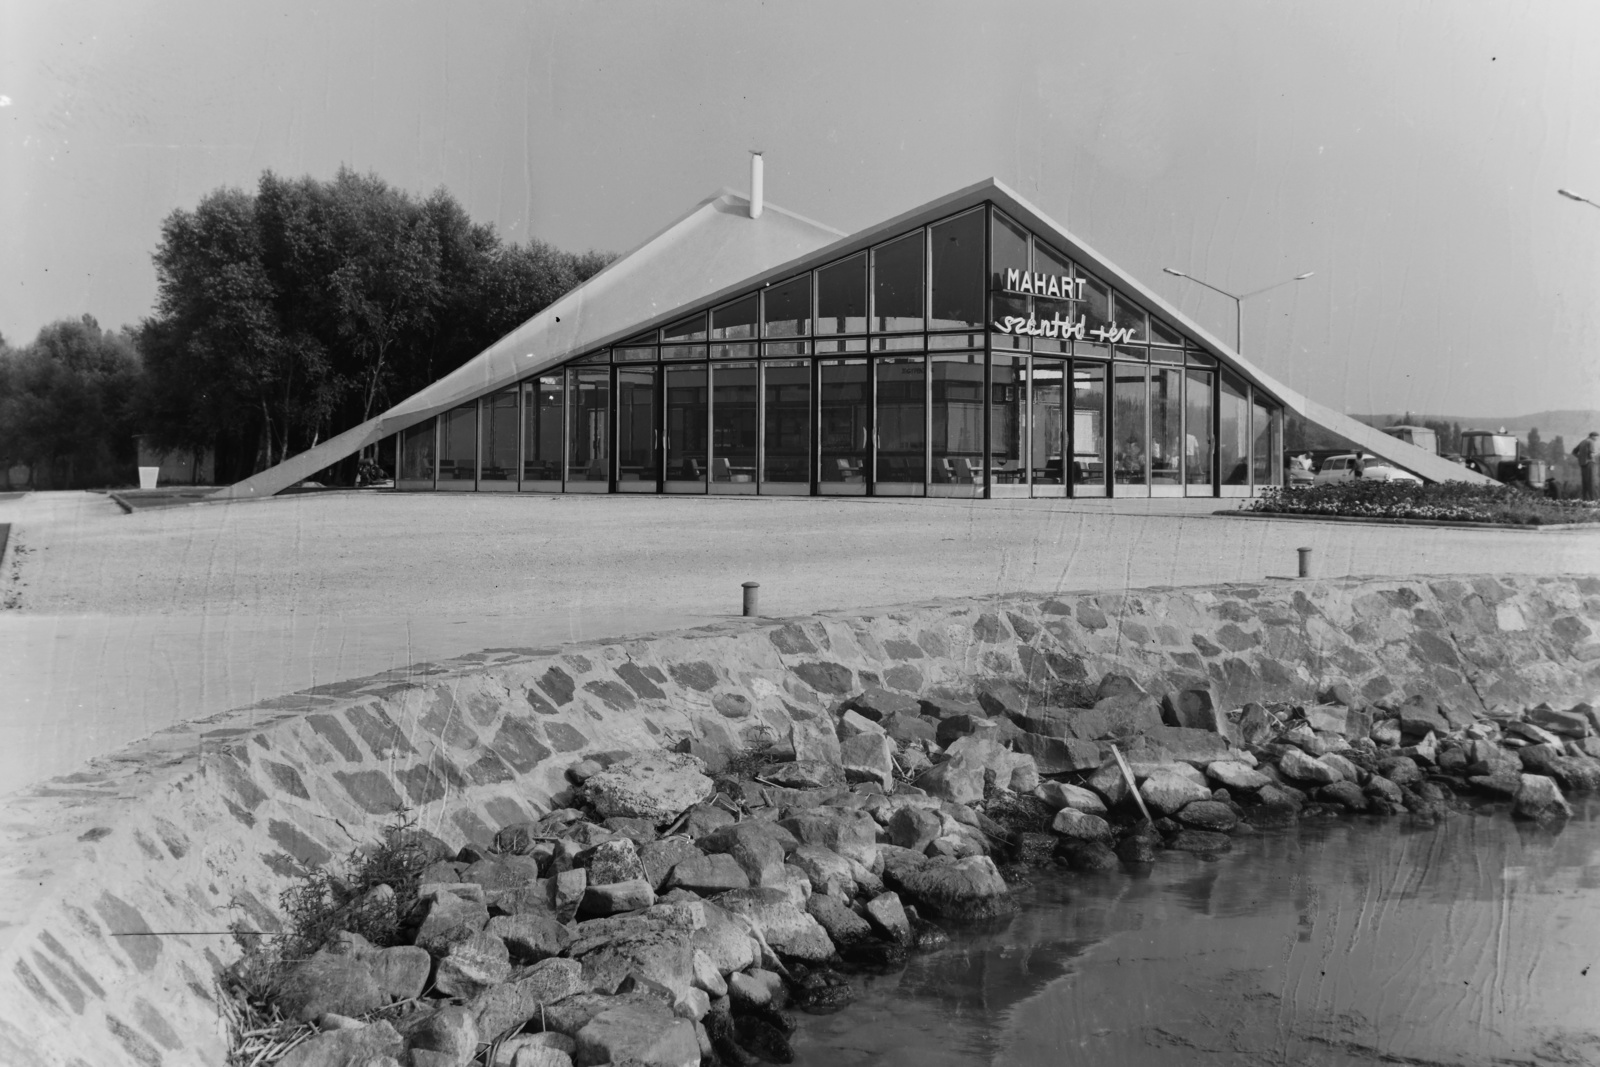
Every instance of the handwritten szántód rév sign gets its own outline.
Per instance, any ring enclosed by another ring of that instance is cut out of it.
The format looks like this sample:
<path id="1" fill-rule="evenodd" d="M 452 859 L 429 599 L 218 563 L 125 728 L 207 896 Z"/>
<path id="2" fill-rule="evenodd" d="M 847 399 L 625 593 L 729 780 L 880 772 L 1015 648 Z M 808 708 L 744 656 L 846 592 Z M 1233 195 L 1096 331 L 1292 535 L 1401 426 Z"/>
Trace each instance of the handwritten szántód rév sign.
<path id="1" fill-rule="evenodd" d="M 1075 320 L 1063 319 L 1058 312 L 1042 320 L 1031 314 L 1027 316 L 1006 316 L 992 324 L 999 333 L 1060 339 L 1091 340 L 1107 344 L 1127 343 L 1134 340 L 1134 329 L 1104 325 L 1088 330 L 1085 317 L 1081 315 Z M 1055 299 L 1082 300 L 1086 280 L 1063 275 L 1006 269 L 1003 288 L 1007 292 Z"/>

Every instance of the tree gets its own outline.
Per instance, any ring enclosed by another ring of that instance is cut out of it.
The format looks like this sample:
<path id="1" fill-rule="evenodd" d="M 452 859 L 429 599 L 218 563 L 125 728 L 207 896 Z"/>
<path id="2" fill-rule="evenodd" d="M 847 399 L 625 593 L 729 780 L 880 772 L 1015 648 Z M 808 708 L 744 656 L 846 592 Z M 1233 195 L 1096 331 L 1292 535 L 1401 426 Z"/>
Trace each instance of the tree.
<path id="1" fill-rule="evenodd" d="M 219 478 L 234 480 L 357 424 L 455 368 L 611 261 L 609 254 L 566 254 L 536 241 L 524 246 L 503 244 L 490 227 L 474 223 L 443 189 L 422 201 L 374 176 L 343 169 L 330 181 L 263 174 L 254 195 L 226 188 L 207 195 L 193 212 L 177 210 L 166 220 L 157 253 L 158 306 L 138 333 L 151 372 L 141 409 L 160 445 L 216 444 Z"/>
<path id="2" fill-rule="evenodd" d="M 1536 459 L 1544 458 L 1544 446 L 1537 427 L 1533 427 L 1529 431 L 1526 444 L 1527 450 L 1526 454 L 1531 458 Z"/>
<path id="3" fill-rule="evenodd" d="M 104 333 L 93 316 L 85 314 L 78 320 L 62 320 L 45 326 L 32 344 L 17 350 L 0 344 L 0 464 L 27 464 L 33 486 L 72 488 L 128 482 L 135 459 L 130 406 L 140 373 L 138 354 L 128 333 Z"/>
<path id="4" fill-rule="evenodd" d="M 1530 455 L 1536 458 L 1543 458 L 1553 465 L 1558 464 L 1569 456 L 1562 435 L 1556 435 L 1546 446 L 1543 455 L 1533 452 L 1530 442 Z"/>

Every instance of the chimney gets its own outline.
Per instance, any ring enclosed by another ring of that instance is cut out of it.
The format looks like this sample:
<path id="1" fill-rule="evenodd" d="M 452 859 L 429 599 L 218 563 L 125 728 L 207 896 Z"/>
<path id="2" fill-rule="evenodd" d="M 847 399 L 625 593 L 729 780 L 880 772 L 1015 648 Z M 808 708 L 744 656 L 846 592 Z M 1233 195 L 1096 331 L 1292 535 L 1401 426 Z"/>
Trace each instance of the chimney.
<path id="1" fill-rule="evenodd" d="M 760 217 L 763 211 L 763 157 L 761 152 L 753 150 L 751 161 L 750 193 L 749 204 L 749 215 L 752 220 Z"/>

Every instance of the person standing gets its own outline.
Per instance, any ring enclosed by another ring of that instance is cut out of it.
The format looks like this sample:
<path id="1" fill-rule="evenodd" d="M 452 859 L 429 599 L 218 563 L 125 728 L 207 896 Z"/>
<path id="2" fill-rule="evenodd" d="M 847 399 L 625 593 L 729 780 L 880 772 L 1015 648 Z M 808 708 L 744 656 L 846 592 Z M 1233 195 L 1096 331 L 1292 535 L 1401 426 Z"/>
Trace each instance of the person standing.
<path id="1" fill-rule="evenodd" d="M 1595 482 L 1597 455 L 1600 450 L 1600 431 L 1591 431 L 1571 452 L 1580 465 L 1581 487 L 1581 498 L 1585 500 L 1596 500 L 1596 486 Z"/>

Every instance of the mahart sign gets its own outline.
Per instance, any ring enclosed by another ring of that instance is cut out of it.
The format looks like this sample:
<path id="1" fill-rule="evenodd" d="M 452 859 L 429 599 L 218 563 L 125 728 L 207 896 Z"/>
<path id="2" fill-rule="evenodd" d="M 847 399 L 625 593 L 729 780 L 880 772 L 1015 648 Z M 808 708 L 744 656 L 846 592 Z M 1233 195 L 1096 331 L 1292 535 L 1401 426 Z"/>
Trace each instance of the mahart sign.
<path id="1" fill-rule="evenodd" d="M 1079 315 L 1075 320 L 1064 318 L 1058 312 L 1045 319 L 1032 314 L 1021 316 L 1009 315 L 993 322 L 995 331 L 1005 334 L 1086 341 L 1090 339 L 1107 345 L 1134 341 L 1134 329 L 1114 327 L 1108 324 L 1088 330 L 1085 316 Z M 1083 300 L 1086 279 L 1063 275 L 1007 269 L 1004 275 L 1003 291 L 1050 299 Z"/>

